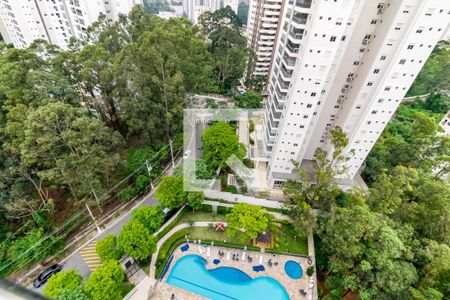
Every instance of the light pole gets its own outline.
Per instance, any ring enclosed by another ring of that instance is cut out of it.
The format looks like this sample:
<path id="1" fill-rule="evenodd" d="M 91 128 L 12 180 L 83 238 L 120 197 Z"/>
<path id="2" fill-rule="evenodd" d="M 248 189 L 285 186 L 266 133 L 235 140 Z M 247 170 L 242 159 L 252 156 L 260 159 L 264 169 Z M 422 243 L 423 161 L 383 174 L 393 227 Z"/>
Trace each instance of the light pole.
<path id="1" fill-rule="evenodd" d="M 91 187 L 92 192 L 97 204 L 101 214 L 103 213 L 99 202 L 99 199 L 93 187 Z"/>
<path id="2" fill-rule="evenodd" d="M 151 176 L 152 166 L 150 165 L 148 160 L 145 161 L 145 162 L 147 169 L 148 174 L 150 179 L 151 190 L 155 189 L 154 188 L 153 182 L 151 178 Z"/>
<path id="3" fill-rule="evenodd" d="M 95 226 L 98 232 L 100 233 L 101 231 L 100 227 L 98 225 L 97 221 L 94 216 L 92 212 L 86 202 L 85 205 L 88 211 L 90 216 L 91 216 L 93 223 Z"/>

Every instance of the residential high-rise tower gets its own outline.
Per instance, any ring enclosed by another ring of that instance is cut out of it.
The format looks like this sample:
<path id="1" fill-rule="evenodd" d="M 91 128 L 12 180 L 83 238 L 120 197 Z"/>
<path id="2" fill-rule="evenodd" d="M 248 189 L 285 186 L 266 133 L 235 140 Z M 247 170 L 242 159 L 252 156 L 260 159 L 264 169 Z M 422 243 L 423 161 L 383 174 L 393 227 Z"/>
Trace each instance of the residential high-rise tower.
<path id="1" fill-rule="evenodd" d="M 290 0 L 283 7 L 268 84 L 269 95 L 266 104 L 264 128 L 265 134 L 265 147 L 268 159 L 268 174 L 270 187 L 280 188 L 283 181 L 293 177 L 293 161 L 301 162 L 315 160 L 314 153 L 320 147 L 331 152 L 329 133 L 334 126 L 341 126 L 348 136 L 349 144 L 344 151 L 349 158 L 347 165 L 348 171 L 343 177 L 351 180 L 359 169 L 433 49 L 449 25 L 450 17 L 450 1 L 431 0 Z"/>
<path id="2" fill-rule="evenodd" d="M 97 20 L 98 16 L 102 13 L 112 20 L 116 20 L 119 14 L 127 14 L 135 4 L 143 4 L 143 0 L 53 0 L 49 1 L 27 0 L 0 0 L 0 31 L 6 42 L 11 42 L 16 48 L 24 48 L 28 46 L 36 39 L 44 39 L 51 43 L 59 46 L 65 48 L 71 36 L 82 38 L 88 26 Z"/>

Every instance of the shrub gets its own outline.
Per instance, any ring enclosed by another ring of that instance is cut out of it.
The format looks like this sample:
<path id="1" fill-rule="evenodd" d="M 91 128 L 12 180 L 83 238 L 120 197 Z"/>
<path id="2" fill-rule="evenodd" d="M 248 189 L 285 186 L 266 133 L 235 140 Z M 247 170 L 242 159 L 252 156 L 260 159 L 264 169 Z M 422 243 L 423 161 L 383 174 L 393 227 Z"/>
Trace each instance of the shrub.
<path id="1" fill-rule="evenodd" d="M 133 198 L 135 194 L 134 188 L 128 187 L 118 192 L 117 196 L 120 202 L 127 202 Z"/>
<path id="2" fill-rule="evenodd" d="M 209 213 L 212 212 L 212 206 L 208 204 L 202 204 L 198 210 L 198 211 L 203 212 Z"/>
<path id="3" fill-rule="evenodd" d="M 160 206 L 153 206 L 151 207 L 143 205 L 132 212 L 132 218 L 138 221 L 144 225 L 150 233 L 154 232 L 163 224 L 165 216 Z"/>
<path id="4" fill-rule="evenodd" d="M 254 145 L 255 143 L 254 139 L 250 137 L 249 136 L 249 141 L 250 145 Z"/>
<path id="5" fill-rule="evenodd" d="M 229 213 L 233 210 L 232 209 L 231 207 L 218 206 L 217 211 L 218 214 L 220 214 L 224 215 Z"/>
<path id="6" fill-rule="evenodd" d="M 122 284 L 125 278 L 124 273 L 121 266 L 116 262 L 111 260 L 102 264 L 99 268 L 92 272 L 85 284 L 85 291 L 91 300 L 102 300 L 106 299 L 111 300 L 122 300 Z"/>
<path id="7" fill-rule="evenodd" d="M 52 299 L 56 300 L 90 300 L 89 298 L 84 291 L 82 286 L 81 285 L 73 290 L 69 289 L 64 289 Z"/>
<path id="8" fill-rule="evenodd" d="M 122 254 L 118 249 L 117 244 L 117 238 L 113 234 L 109 234 L 102 239 L 97 242 L 96 245 L 96 252 L 100 258 L 102 262 L 104 262 L 108 260 L 117 260 L 121 258 Z"/>
<path id="9" fill-rule="evenodd" d="M 228 185 L 225 190 L 227 192 L 229 192 L 233 194 L 237 194 L 238 192 L 238 190 L 236 186 L 232 185 Z"/>
<path id="10" fill-rule="evenodd" d="M 177 217 L 172 220 L 166 227 L 157 234 L 156 239 L 157 240 L 158 240 L 166 234 L 173 228 L 175 227 L 175 226 L 188 210 L 188 207 L 184 206 L 181 211 L 177 216 Z"/>
<path id="11" fill-rule="evenodd" d="M 253 120 L 250 120 L 249 123 L 249 131 L 250 133 L 254 131 L 254 126 L 255 128 Z"/>
<path id="12" fill-rule="evenodd" d="M 306 274 L 310 277 L 314 274 L 315 270 L 314 266 L 309 266 L 307 269 Z"/>
<path id="13" fill-rule="evenodd" d="M 135 190 L 136 194 L 139 194 L 143 192 L 150 183 L 150 178 L 146 175 L 139 175 L 136 177 L 135 186 Z"/>
<path id="14" fill-rule="evenodd" d="M 173 251 L 179 244 L 184 238 L 185 236 L 189 234 L 189 230 L 185 229 L 184 229 L 174 233 L 171 237 L 167 239 L 163 245 L 162 245 L 158 254 L 157 260 L 155 265 L 157 269 L 155 273 L 156 278 L 158 277 L 166 261 L 170 256 L 170 255 Z"/>
<path id="15" fill-rule="evenodd" d="M 74 270 L 70 270 L 66 271 L 62 271 L 50 277 L 44 290 L 44 295 L 49 298 L 54 298 L 64 290 L 73 290 L 81 286 L 82 277 Z"/>

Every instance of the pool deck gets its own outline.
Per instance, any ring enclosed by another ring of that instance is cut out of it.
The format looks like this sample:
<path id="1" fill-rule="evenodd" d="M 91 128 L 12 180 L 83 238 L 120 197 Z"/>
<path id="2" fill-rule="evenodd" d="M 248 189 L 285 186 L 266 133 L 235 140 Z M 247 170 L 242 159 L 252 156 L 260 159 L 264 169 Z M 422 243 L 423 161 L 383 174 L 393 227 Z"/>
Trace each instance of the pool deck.
<path id="1" fill-rule="evenodd" d="M 272 254 L 252 251 L 245 251 L 245 260 L 242 259 L 243 250 L 234 249 L 214 246 L 205 247 L 201 246 L 203 253 L 201 255 L 198 249 L 199 246 L 191 243 L 188 251 L 182 252 L 179 247 L 173 252 L 174 258 L 169 268 L 162 281 L 158 285 L 151 299 L 176 299 L 180 300 L 203 299 L 207 299 L 198 295 L 173 286 L 165 282 L 173 266 L 180 257 L 190 254 L 196 254 L 205 258 L 208 262 L 206 269 L 213 269 L 222 266 L 234 267 L 243 271 L 253 278 L 261 276 L 268 276 L 273 278 L 283 285 L 292 300 L 297 299 L 307 299 L 307 296 L 301 296 L 299 292 L 300 289 L 307 291 L 309 283 L 309 278 L 306 274 L 306 270 L 308 263 L 306 258 L 294 256 L 276 254 L 274 257 Z M 289 260 L 300 262 L 303 270 L 303 276 L 299 279 L 293 280 L 284 272 L 284 264 Z M 257 272 L 253 271 L 252 267 L 258 265 L 262 255 L 263 264 L 265 271 Z M 278 266 L 269 267 L 268 262 L 270 258 L 274 262 L 278 262 Z M 232 254 L 239 254 L 240 261 L 232 260 Z M 220 259 L 221 262 L 217 265 L 212 264 L 214 259 Z M 218 255 L 218 250 L 222 250 L 226 253 L 222 257 Z M 246 260 L 249 254 L 253 259 L 251 263 Z M 210 248 L 210 257 L 207 256 L 207 248 Z M 226 260 L 229 255 L 230 259 Z"/>

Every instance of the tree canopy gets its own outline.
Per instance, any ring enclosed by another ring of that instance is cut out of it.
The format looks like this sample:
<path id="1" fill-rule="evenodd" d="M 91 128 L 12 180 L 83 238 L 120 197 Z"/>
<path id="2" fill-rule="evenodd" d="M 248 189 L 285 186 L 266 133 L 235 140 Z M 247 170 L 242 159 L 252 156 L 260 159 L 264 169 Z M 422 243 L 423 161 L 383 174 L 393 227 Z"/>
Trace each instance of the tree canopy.
<path id="1" fill-rule="evenodd" d="M 207 164 L 214 170 L 226 167 L 226 160 L 234 154 L 237 158 L 241 160 L 244 158 L 246 152 L 244 147 L 241 143 L 240 145 L 238 136 L 234 127 L 226 122 L 221 121 L 203 130 L 202 136 L 203 148 L 203 157 Z"/>
<path id="2" fill-rule="evenodd" d="M 238 237 L 242 242 L 246 242 L 251 239 L 255 239 L 260 233 L 262 233 L 270 228 L 270 223 L 273 218 L 267 213 L 263 211 L 261 207 L 257 206 L 253 206 L 245 203 L 240 203 L 235 205 L 230 213 L 226 215 L 226 220 L 228 225 L 226 231 L 228 236 L 234 237 Z"/>
<path id="3" fill-rule="evenodd" d="M 62 271 L 50 277 L 45 287 L 44 291 L 44 295 L 49 298 L 55 298 L 59 297 L 59 295 L 65 291 L 73 291 L 80 287 L 81 287 L 82 277 L 74 270 L 68 270 L 66 271 Z"/>
<path id="4" fill-rule="evenodd" d="M 254 109 L 263 107 L 262 106 L 262 96 L 259 94 L 253 91 L 248 91 L 240 95 L 235 97 L 235 100 L 237 107 L 242 108 L 254 108 Z"/>
<path id="5" fill-rule="evenodd" d="M 105 299 L 118 300 L 122 299 L 122 287 L 125 276 L 121 266 L 115 261 L 110 260 L 103 263 L 98 269 L 94 270 L 86 281 L 84 287 L 85 292 L 91 300 L 103 300 Z"/>
<path id="6" fill-rule="evenodd" d="M 132 213 L 132 219 L 138 221 L 144 225 L 151 234 L 158 230 L 164 221 L 165 216 L 160 206 L 154 206 L 148 207 L 150 206 L 143 205 L 136 209 Z"/>
<path id="7" fill-rule="evenodd" d="M 148 229 L 142 223 L 135 219 L 132 219 L 124 225 L 119 234 L 118 240 L 118 244 L 119 250 L 128 255 L 138 260 L 144 260 L 148 258 L 156 249 L 156 243 L 153 238 Z"/>
<path id="8" fill-rule="evenodd" d="M 116 236 L 112 234 L 109 234 L 102 239 L 97 241 L 96 246 L 96 252 L 103 263 L 104 262 L 108 260 L 112 260 L 116 261 L 120 259 L 122 256 L 122 252 L 118 250 L 117 240 Z"/>
<path id="9" fill-rule="evenodd" d="M 184 190 L 183 185 L 183 176 L 164 176 L 158 186 L 155 192 L 155 196 L 161 204 L 171 209 L 178 207 L 186 198 L 187 194 Z"/>

